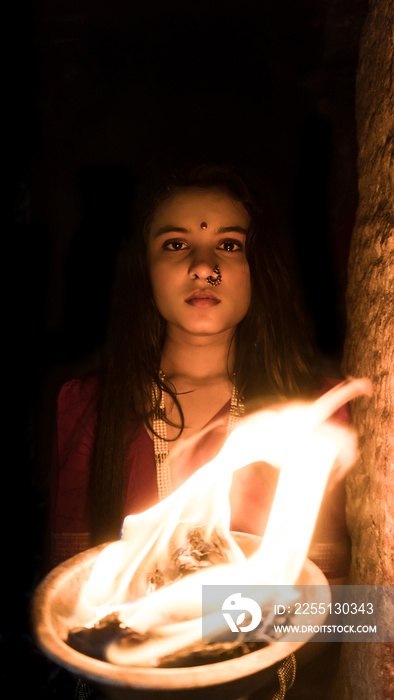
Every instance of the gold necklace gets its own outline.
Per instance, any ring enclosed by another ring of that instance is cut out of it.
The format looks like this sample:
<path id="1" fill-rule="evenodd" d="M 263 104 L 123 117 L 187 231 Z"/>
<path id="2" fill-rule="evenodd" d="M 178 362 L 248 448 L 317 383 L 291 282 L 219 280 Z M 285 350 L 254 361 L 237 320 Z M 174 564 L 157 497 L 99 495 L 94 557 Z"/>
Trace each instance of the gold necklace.
<path id="1" fill-rule="evenodd" d="M 165 413 L 164 392 L 161 390 L 161 398 L 159 388 L 154 381 L 152 384 L 152 404 L 154 408 L 153 425 L 153 438 L 157 485 L 159 498 L 160 502 L 170 495 L 173 491 L 171 479 L 171 470 L 169 460 L 169 450 L 167 434 L 167 424 L 164 419 Z M 243 402 L 239 396 L 234 376 L 226 436 L 228 436 L 244 413 L 245 408 Z M 163 380 L 165 376 L 161 371 L 160 376 Z"/>

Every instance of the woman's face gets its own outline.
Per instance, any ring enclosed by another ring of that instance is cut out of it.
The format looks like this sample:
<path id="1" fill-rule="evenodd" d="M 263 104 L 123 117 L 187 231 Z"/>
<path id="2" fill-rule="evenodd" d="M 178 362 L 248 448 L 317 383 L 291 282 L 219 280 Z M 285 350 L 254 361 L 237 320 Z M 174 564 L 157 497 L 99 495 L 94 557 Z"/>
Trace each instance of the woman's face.
<path id="1" fill-rule="evenodd" d="M 244 206 L 220 189 L 204 190 L 192 188 L 179 192 L 160 204 L 156 210 L 149 232 L 148 241 L 148 259 L 154 299 L 160 313 L 167 322 L 167 329 L 170 324 L 188 334 L 200 336 L 213 335 L 234 329 L 244 317 L 249 307 L 251 292 L 249 268 L 245 252 L 245 238 L 250 225 L 250 218 Z M 219 277 L 214 271 L 218 265 L 222 281 L 214 286 L 209 284 L 209 277 L 216 281 Z"/>

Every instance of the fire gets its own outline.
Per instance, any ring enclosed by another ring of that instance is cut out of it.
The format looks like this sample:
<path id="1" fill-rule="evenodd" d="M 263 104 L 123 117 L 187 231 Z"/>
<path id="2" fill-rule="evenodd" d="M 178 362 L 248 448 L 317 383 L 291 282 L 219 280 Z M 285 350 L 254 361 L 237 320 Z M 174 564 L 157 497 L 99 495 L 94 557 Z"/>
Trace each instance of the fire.
<path id="1" fill-rule="evenodd" d="M 174 652 L 201 640 L 201 586 L 211 584 L 267 584 L 272 587 L 284 584 L 288 586 L 288 601 L 294 600 L 295 594 L 292 587 L 298 579 L 306 558 L 315 523 L 326 486 L 333 467 L 341 472 L 350 468 L 357 456 L 357 442 L 353 432 L 330 421 L 329 417 L 342 405 L 357 396 L 372 393 L 369 380 L 351 380 L 340 385 L 314 402 L 294 403 L 268 410 L 259 411 L 241 421 L 229 436 L 219 454 L 192 476 L 171 496 L 146 512 L 125 517 L 120 540 L 107 546 L 97 558 L 89 578 L 83 586 L 73 621 L 86 626 L 92 625 L 111 611 L 117 611 L 121 620 L 129 627 L 142 635 L 154 629 L 153 639 L 127 651 L 114 644 L 106 651 L 108 660 L 121 665 L 149 665 L 152 659 Z M 279 479 L 268 523 L 260 547 L 252 556 L 246 558 L 230 533 L 230 515 L 229 494 L 233 472 L 245 466 L 258 461 L 270 463 L 279 470 Z M 205 529 L 205 536 L 207 540 L 219 533 L 226 561 L 197 571 L 151 592 L 147 584 L 148 573 L 168 564 L 169 550 L 183 546 L 191 529 L 202 525 Z"/>

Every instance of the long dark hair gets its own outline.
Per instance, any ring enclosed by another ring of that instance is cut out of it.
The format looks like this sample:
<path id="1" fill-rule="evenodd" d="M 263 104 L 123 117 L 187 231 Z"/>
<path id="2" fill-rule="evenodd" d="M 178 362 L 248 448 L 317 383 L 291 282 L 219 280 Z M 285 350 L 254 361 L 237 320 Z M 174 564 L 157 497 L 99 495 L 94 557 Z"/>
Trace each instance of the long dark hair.
<path id="1" fill-rule="evenodd" d="M 153 299 L 148 268 L 146 239 L 157 205 L 188 187 L 207 189 L 219 188 L 244 205 L 251 219 L 251 226 L 246 239 L 246 253 L 250 269 L 252 295 L 250 307 L 244 319 L 238 324 L 233 341 L 235 345 L 235 370 L 238 389 L 245 400 L 246 408 L 258 399 L 275 400 L 307 394 L 311 386 L 308 352 L 310 348 L 294 283 L 294 272 L 291 267 L 291 255 L 286 254 L 286 242 L 278 229 L 278 219 L 270 197 L 253 180 L 242 177 L 234 168 L 203 165 L 172 174 L 159 184 L 151 184 L 142 192 L 134 211 L 134 224 L 128 240 L 124 242 L 120 255 L 107 354 L 99 385 L 97 429 L 90 479 L 92 537 L 94 542 L 104 541 L 117 536 L 122 518 L 125 458 L 136 429 L 144 423 L 150 426 L 153 412 L 151 393 L 152 380 L 177 401 L 176 393 L 160 377 L 160 362 L 165 333 L 165 322 L 158 312 Z"/>

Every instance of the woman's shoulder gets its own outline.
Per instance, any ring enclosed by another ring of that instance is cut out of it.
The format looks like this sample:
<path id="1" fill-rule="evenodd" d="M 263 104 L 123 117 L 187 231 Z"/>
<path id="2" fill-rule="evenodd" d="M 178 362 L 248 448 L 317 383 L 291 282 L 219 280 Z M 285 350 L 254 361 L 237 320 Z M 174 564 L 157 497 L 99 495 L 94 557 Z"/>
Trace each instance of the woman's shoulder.
<path id="1" fill-rule="evenodd" d="M 79 427 L 89 431 L 93 429 L 96 421 L 97 409 L 97 404 L 100 382 L 98 374 L 90 374 L 81 377 L 72 379 L 64 383 L 60 389 L 57 399 L 57 421 L 58 433 L 71 437 L 72 433 Z"/>
<path id="2" fill-rule="evenodd" d="M 90 373 L 90 374 L 68 380 L 61 387 L 58 396 L 58 403 L 69 404 L 79 403 L 82 401 L 86 403 L 96 399 L 100 382 L 99 381 L 99 377 L 97 373 Z"/>

